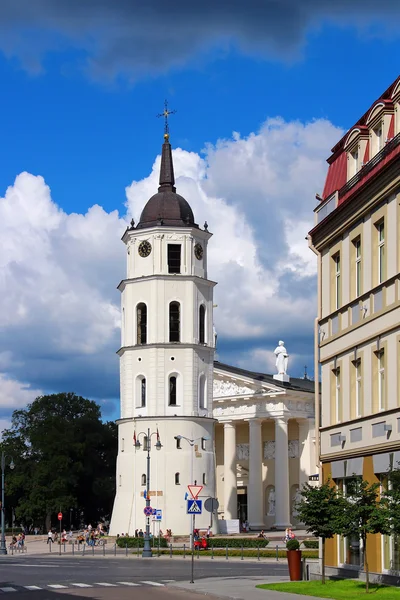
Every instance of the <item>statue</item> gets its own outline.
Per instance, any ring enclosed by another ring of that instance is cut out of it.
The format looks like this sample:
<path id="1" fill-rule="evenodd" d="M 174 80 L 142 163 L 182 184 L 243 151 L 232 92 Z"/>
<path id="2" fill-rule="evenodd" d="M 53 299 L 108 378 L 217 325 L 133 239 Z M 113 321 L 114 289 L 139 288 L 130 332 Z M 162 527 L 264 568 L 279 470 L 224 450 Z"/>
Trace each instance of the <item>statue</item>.
<path id="1" fill-rule="evenodd" d="M 274 353 L 276 356 L 276 367 L 279 375 L 287 375 L 288 359 L 289 355 L 288 355 L 283 341 L 279 341 L 278 346 L 274 351 Z"/>
<path id="2" fill-rule="evenodd" d="M 217 337 L 218 337 L 216 329 L 214 325 L 213 326 L 213 331 L 214 347 L 216 351 L 217 348 Z"/>
<path id="3" fill-rule="evenodd" d="M 276 488 L 272 487 L 269 493 L 268 498 L 268 516 L 274 516 L 275 514 L 275 489 Z"/>
<path id="4" fill-rule="evenodd" d="M 298 514 L 298 510 L 297 505 L 302 501 L 302 497 L 298 486 L 292 500 L 292 516 L 297 519 L 299 512 Z"/>

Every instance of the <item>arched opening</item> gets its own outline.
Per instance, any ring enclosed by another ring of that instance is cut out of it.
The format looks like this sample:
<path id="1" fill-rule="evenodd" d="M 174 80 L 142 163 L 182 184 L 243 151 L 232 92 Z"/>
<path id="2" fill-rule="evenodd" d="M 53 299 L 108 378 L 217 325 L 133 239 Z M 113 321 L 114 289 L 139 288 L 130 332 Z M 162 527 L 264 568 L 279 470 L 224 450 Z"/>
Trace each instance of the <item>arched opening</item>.
<path id="1" fill-rule="evenodd" d="M 169 342 L 180 342 L 180 304 L 176 301 L 170 303 L 169 308 Z"/>
<path id="2" fill-rule="evenodd" d="M 147 479 L 146 474 L 142 474 L 141 479 L 141 485 L 144 486 L 146 485 L 147 481 Z"/>
<path id="3" fill-rule="evenodd" d="M 137 305 L 137 344 L 147 344 L 147 307 L 145 303 L 141 303 Z"/>
<path id="4" fill-rule="evenodd" d="M 141 383 L 141 406 L 142 408 L 146 406 L 146 379 L 144 378 L 142 378 Z"/>
<path id="5" fill-rule="evenodd" d="M 176 406 L 177 404 L 177 377 L 172 375 L 169 379 L 169 405 L 172 406 Z"/>
<path id="6" fill-rule="evenodd" d="M 204 374 L 202 374 L 199 378 L 199 392 L 198 390 L 199 397 L 198 395 L 199 401 L 199 408 L 201 409 L 205 409 L 207 405 L 206 392 L 206 379 Z"/>
<path id="7" fill-rule="evenodd" d="M 205 341 L 205 307 L 204 305 L 200 305 L 199 310 L 199 343 L 204 345 Z"/>

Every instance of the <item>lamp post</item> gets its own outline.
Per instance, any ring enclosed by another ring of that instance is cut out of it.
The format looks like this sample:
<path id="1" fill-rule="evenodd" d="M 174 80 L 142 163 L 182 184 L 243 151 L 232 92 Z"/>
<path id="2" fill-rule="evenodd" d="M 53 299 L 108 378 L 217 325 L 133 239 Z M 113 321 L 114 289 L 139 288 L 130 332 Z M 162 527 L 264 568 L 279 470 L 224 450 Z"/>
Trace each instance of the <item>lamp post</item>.
<path id="1" fill-rule="evenodd" d="M 146 487 L 146 508 L 150 507 L 150 461 L 151 439 L 153 435 L 157 435 L 157 441 L 155 445 L 156 449 L 160 450 L 162 446 L 159 436 L 158 428 L 156 432 L 150 433 L 150 428 L 148 428 L 147 434 L 141 431 L 135 438 L 135 450 L 140 449 L 141 445 L 139 439 L 140 435 L 144 436 L 146 443 L 145 450 L 147 450 L 147 464 Z M 142 557 L 145 558 L 152 557 L 152 551 L 150 543 L 150 516 L 146 514 L 146 525 L 144 541 L 144 545 L 142 553 Z"/>
<path id="2" fill-rule="evenodd" d="M 7 554 L 6 540 L 5 533 L 5 475 L 6 459 L 9 458 L 10 460 L 10 469 L 14 469 L 14 463 L 12 458 L 7 456 L 3 451 L 1 455 L 2 486 L 1 509 L 1 533 L 0 554 Z"/>
<path id="3" fill-rule="evenodd" d="M 196 485 L 197 482 L 194 478 L 194 456 L 195 442 L 201 440 L 210 440 L 209 436 L 203 436 L 195 439 L 191 439 L 181 435 L 173 436 L 177 441 L 184 440 L 190 445 L 193 451 L 192 453 L 191 470 L 191 476 L 192 484 Z M 190 537 L 191 543 L 191 578 L 190 583 L 194 583 L 194 541 L 195 519 L 195 515 L 193 512 L 192 517 L 192 529 Z"/>

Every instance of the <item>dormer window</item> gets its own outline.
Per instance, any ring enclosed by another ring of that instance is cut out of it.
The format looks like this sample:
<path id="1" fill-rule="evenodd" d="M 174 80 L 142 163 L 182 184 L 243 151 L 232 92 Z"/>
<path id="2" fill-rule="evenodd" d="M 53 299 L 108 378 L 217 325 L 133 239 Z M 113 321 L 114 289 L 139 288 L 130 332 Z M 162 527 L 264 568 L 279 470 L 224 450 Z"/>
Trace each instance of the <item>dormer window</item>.
<path id="1" fill-rule="evenodd" d="M 356 150 L 350 153 L 350 162 L 351 160 L 350 171 L 351 177 L 355 175 L 356 175 L 359 170 L 360 166 L 359 161 L 359 152 L 357 148 Z"/>
<path id="2" fill-rule="evenodd" d="M 378 127 L 373 130 L 374 142 L 374 146 L 375 154 L 379 152 L 382 149 L 383 145 L 383 136 L 382 125 L 379 125 Z"/>

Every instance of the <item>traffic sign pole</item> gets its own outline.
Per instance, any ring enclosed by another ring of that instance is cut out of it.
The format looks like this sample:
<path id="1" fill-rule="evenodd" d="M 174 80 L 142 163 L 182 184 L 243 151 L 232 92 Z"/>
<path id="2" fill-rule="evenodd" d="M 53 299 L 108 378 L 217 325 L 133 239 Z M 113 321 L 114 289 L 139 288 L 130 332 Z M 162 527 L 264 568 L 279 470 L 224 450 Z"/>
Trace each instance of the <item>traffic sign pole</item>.
<path id="1" fill-rule="evenodd" d="M 59 547 L 59 555 L 61 555 L 61 548 L 62 530 L 62 516 L 63 516 L 61 511 L 61 507 L 60 506 L 60 511 L 58 515 L 58 518 L 60 526 L 60 530 Z"/>

